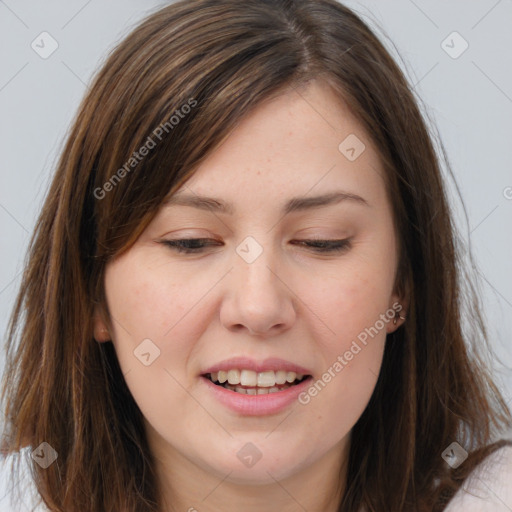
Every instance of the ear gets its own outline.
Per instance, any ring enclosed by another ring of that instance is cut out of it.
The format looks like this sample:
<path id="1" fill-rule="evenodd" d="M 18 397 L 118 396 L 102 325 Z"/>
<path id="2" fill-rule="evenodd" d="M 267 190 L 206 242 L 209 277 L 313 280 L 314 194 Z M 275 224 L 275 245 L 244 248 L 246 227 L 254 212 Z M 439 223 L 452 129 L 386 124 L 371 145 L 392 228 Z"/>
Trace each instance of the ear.
<path id="1" fill-rule="evenodd" d="M 409 309 L 409 294 L 400 294 L 394 293 L 391 297 L 389 305 L 389 311 L 394 312 L 396 316 L 387 323 L 386 332 L 391 333 L 398 329 L 401 325 L 407 321 L 407 313 Z"/>
<path id="2" fill-rule="evenodd" d="M 99 306 L 95 306 L 93 318 L 93 333 L 94 337 L 97 342 L 104 342 L 111 341 L 111 336 L 109 330 L 105 321 L 103 313 Z"/>

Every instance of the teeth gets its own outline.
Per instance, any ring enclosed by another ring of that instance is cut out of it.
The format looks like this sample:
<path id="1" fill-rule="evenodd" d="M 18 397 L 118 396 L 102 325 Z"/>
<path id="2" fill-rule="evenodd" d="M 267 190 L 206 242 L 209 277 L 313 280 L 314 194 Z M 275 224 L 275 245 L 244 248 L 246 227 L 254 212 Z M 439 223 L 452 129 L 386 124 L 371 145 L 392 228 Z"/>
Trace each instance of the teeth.
<path id="1" fill-rule="evenodd" d="M 240 384 L 240 371 L 235 369 L 233 370 L 229 370 L 227 373 L 227 379 L 229 383 L 229 384 L 233 385 Z"/>
<path id="2" fill-rule="evenodd" d="M 287 382 L 291 383 L 294 382 L 297 376 L 298 375 L 294 372 L 288 372 L 286 378 Z"/>
<path id="3" fill-rule="evenodd" d="M 304 376 L 303 374 L 281 370 L 275 372 L 270 370 L 269 371 L 257 372 L 245 369 L 231 369 L 227 371 L 210 372 L 210 381 L 222 384 L 228 389 L 239 392 L 243 394 L 263 394 L 269 392 L 276 392 L 293 383 L 297 380 L 301 380 Z M 282 386 L 278 389 L 276 386 Z"/>
<path id="4" fill-rule="evenodd" d="M 273 387 L 275 384 L 275 372 L 273 371 L 266 371 L 264 372 L 259 372 L 257 376 L 257 383 L 258 387 Z"/>
<path id="5" fill-rule="evenodd" d="M 288 384 L 279 387 L 274 386 L 269 388 L 267 387 L 250 387 L 246 388 L 239 386 L 233 386 L 226 382 L 221 386 L 227 389 L 241 394 L 254 395 L 263 395 L 267 394 L 274 393 L 288 389 L 292 385 Z"/>
<path id="6" fill-rule="evenodd" d="M 275 375 L 275 384 L 281 385 L 285 383 L 286 381 L 287 372 L 285 371 L 279 370 L 281 371 L 277 371 Z"/>
<path id="7" fill-rule="evenodd" d="M 248 370 L 242 370 L 241 372 L 240 379 L 240 383 L 244 386 L 248 386 L 253 387 L 257 385 L 258 381 L 257 375 L 256 372 Z"/>

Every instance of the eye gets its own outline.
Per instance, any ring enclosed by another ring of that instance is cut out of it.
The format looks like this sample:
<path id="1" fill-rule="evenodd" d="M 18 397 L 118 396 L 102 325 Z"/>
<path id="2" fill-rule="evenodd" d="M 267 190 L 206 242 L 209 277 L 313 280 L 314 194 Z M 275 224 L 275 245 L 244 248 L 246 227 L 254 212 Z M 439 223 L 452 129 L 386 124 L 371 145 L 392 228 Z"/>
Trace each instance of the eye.
<path id="1" fill-rule="evenodd" d="M 180 253 L 188 253 L 186 254 L 202 252 L 200 251 L 208 246 L 216 245 L 217 244 L 206 243 L 214 239 L 202 238 L 198 238 L 196 239 L 183 239 L 167 240 L 163 240 L 162 243 Z"/>
<path id="2" fill-rule="evenodd" d="M 334 253 L 341 252 L 347 250 L 351 247 L 351 239 L 342 239 L 340 240 L 309 240 L 295 241 L 296 243 L 303 244 L 309 247 L 312 247 L 314 251 L 325 253 Z"/>
<path id="3" fill-rule="evenodd" d="M 198 238 L 194 239 L 185 239 L 163 240 L 160 242 L 179 253 L 189 254 L 202 252 L 206 247 L 218 245 L 219 242 L 215 240 L 206 238 Z M 348 250 L 351 246 L 351 239 L 342 239 L 340 240 L 304 240 L 292 241 L 296 244 L 302 244 L 316 252 L 327 253 L 336 253 Z"/>

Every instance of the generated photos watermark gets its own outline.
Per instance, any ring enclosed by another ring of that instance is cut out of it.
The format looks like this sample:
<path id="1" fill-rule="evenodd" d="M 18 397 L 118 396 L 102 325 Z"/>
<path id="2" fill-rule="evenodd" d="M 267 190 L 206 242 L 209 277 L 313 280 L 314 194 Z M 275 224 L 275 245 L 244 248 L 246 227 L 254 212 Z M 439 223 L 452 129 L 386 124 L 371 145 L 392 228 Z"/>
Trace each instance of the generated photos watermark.
<path id="1" fill-rule="evenodd" d="M 136 168 L 139 163 L 151 152 L 163 138 L 165 134 L 169 133 L 190 113 L 192 108 L 196 107 L 198 103 L 194 98 L 191 98 L 174 112 L 166 122 L 162 123 L 152 131 L 152 133 L 140 147 L 136 152 L 135 150 L 125 163 L 104 183 L 102 187 L 97 187 L 93 193 L 97 200 L 102 200 L 108 192 L 112 191 L 121 181 L 125 177 Z"/>
<path id="2" fill-rule="evenodd" d="M 381 314 L 379 319 L 375 322 L 373 326 L 366 328 L 358 334 L 357 339 L 352 341 L 349 349 L 345 351 L 342 355 L 338 355 L 336 360 L 322 375 L 322 377 L 309 386 L 309 388 L 299 394 L 298 400 L 302 405 L 306 405 L 310 403 L 312 398 L 318 395 L 319 392 L 325 388 L 327 384 L 343 370 L 350 362 L 358 354 L 367 346 L 370 337 L 372 340 L 391 320 L 395 319 L 397 315 L 404 307 L 398 302 L 395 302 L 385 313 Z"/>

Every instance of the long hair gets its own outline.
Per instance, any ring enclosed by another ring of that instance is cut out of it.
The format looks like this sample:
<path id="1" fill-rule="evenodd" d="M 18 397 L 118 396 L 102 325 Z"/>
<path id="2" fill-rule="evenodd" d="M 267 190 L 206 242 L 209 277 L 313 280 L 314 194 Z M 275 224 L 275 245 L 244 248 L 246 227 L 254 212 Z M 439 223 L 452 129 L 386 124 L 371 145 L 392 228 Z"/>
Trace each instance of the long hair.
<path id="1" fill-rule="evenodd" d="M 153 13 L 113 50 L 94 79 L 73 123 L 30 243 L 27 262 L 9 326 L 6 347 L 7 360 L 2 393 L 6 416 L 5 453 L 47 442 L 59 455 L 47 470 L 32 464 L 32 476 L 43 500 L 52 511 L 80 512 L 159 511 L 160 498 L 153 459 L 147 445 L 141 413 L 126 385 L 111 343 L 95 343 L 91 325 L 96 304 L 108 315 L 104 289 L 105 264 L 130 248 L 158 211 L 166 197 L 182 185 L 206 157 L 226 139 L 242 118 L 262 102 L 320 79 L 334 89 L 362 123 L 382 160 L 399 243 L 399 262 L 395 289 L 409 298 L 406 324 L 387 337 L 381 372 L 369 404 L 353 428 L 345 492 L 339 511 L 356 512 L 363 505 L 369 511 L 441 511 L 472 469 L 497 446 L 495 442 L 512 419 L 477 347 L 487 347 L 487 334 L 474 287 L 465 288 L 458 239 L 445 192 L 439 155 L 405 76 L 378 38 L 355 13 L 333 0 L 182 0 Z M 440 454 L 455 440 L 469 452 L 469 458 L 455 470 L 448 466 Z"/>

